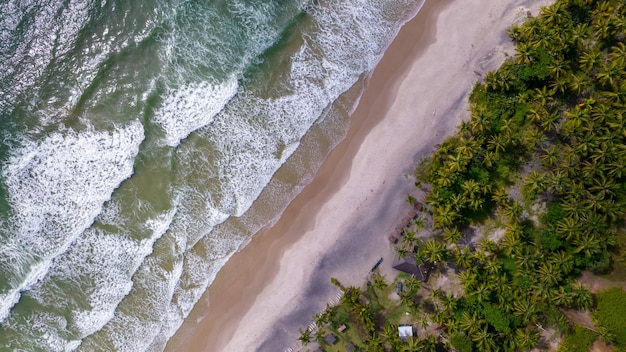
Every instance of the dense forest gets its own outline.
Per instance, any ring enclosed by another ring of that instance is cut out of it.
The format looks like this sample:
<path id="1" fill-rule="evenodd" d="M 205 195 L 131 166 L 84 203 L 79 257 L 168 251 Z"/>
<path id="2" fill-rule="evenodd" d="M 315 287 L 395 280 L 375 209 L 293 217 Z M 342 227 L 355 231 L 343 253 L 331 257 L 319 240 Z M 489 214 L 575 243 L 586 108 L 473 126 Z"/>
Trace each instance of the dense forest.
<path id="1" fill-rule="evenodd" d="M 418 186 L 428 189 L 426 203 L 432 214 L 433 239 L 423 242 L 411 235 L 402 239 L 399 253 L 405 257 L 408 248 L 414 248 L 416 262 L 455 266 L 463 291 L 460 295 L 434 289 L 427 300 L 416 298 L 420 285 L 414 283 L 401 298 L 407 312 L 418 308 L 429 312 L 427 322 L 438 326 L 437 334 L 431 338 L 401 343 L 394 335 L 392 321 L 379 317 L 388 313 L 362 302 L 377 302 L 386 285 L 378 279 L 364 290 L 341 288 L 348 293 L 345 316 L 363 324 L 361 349 L 369 351 L 457 350 L 462 351 L 525 351 L 537 346 L 546 328 L 552 328 L 565 337 L 561 349 L 586 351 L 597 337 L 626 352 L 626 316 L 615 316 L 615 312 L 624 311 L 626 293 L 620 290 L 596 296 L 576 280 L 584 270 L 599 274 L 610 272 L 614 265 L 624 265 L 626 196 L 626 5 L 623 0 L 558 0 L 539 15 L 511 28 L 509 34 L 517 49 L 497 71 L 488 73 L 483 82 L 475 85 L 470 97 L 470 119 L 460 125 L 456 134 L 444 142 L 433 155 L 422 162 L 416 173 Z M 563 311 L 596 309 L 593 314 L 596 330 L 573 326 Z M 501 234 L 472 241 L 468 229 L 487 225 Z M 325 313 L 328 321 L 342 309 L 335 307 Z"/>
<path id="2" fill-rule="evenodd" d="M 446 247 L 441 249 L 463 270 L 459 276 L 466 294 L 460 298 L 444 297 L 454 302 L 443 305 L 437 319 L 447 328 L 453 347 L 472 346 L 480 350 L 525 350 L 537 345 L 540 326 L 555 326 L 567 333 L 570 324 L 560 309 L 571 308 L 586 310 L 594 305 L 593 294 L 573 281 L 584 269 L 601 274 L 611 269 L 611 254 L 616 251 L 626 212 L 626 56 L 626 6 L 623 1 L 561 0 L 543 10 L 542 15 L 510 29 L 509 34 L 516 44 L 516 54 L 496 71 L 488 74 L 484 83 L 477 84 L 470 97 L 471 120 L 461 124 L 457 134 L 444 142 L 439 150 L 422 165 L 420 180 L 433 186 L 427 200 L 433 210 L 435 226 L 444 229 Z M 463 228 L 499 215 L 505 229 L 502 239 L 496 243 L 484 238 L 475 248 L 460 243 Z M 601 325 L 598 332 L 606 341 L 626 346 L 624 339 Z"/>

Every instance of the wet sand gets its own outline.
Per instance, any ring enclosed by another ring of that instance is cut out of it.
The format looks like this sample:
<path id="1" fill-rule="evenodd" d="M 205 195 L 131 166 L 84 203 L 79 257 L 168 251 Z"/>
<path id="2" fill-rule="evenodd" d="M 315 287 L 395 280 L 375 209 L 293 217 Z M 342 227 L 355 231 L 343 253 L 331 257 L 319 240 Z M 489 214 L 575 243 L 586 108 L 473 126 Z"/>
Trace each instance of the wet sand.
<path id="1" fill-rule="evenodd" d="M 513 47 L 505 31 L 514 22 L 524 18 L 529 7 L 533 13 L 548 0 L 502 0 L 486 2 L 481 0 L 427 0 L 417 16 L 404 26 L 367 82 L 367 87 L 353 116 L 347 137 L 330 153 L 311 182 L 290 204 L 275 225 L 256 234 L 251 242 L 231 258 L 167 347 L 171 351 L 283 351 L 289 348 L 299 350 L 299 329 L 307 327 L 315 313 L 321 311 L 340 291 L 329 282 L 333 276 L 346 285 L 361 285 L 372 266 L 382 257 L 381 271 L 390 278 L 394 274 L 391 266 L 393 251 L 387 237 L 411 208 L 405 201 L 407 192 L 421 198 L 410 175 L 420 157 L 432 153 L 435 145 L 454 132 L 461 119 L 469 119 L 467 97 L 475 82 L 502 63 Z"/>

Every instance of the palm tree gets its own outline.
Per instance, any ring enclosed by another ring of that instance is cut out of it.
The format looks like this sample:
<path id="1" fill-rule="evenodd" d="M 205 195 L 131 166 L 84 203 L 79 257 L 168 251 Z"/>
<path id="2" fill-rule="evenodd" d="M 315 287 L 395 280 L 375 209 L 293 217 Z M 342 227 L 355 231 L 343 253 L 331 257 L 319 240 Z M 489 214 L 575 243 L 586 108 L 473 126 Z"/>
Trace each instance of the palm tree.
<path id="1" fill-rule="evenodd" d="M 486 326 L 479 328 L 472 333 L 470 334 L 471 338 L 478 350 L 483 351 L 487 350 L 487 346 L 491 344 L 488 341 L 491 337 Z"/>
<path id="2" fill-rule="evenodd" d="M 417 293 L 419 290 L 421 286 L 421 281 L 412 276 L 406 279 L 405 279 L 404 283 L 407 289 L 407 292 L 413 295 L 417 295 Z"/>
<path id="3" fill-rule="evenodd" d="M 449 204 L 444 207 L 437 209 L 433 218 L 433 228 L 443 228 L 452 226 L 459 218 L 459 214 L 454 210 L 453 210 Z"/>
<path id="4" fill-rule="evenodd" d="M 397 247 L 394 247 L 398 255 L 398 258 L 401 259 L 405 258 L 409 253 L 409 252 L 406 248 L 402 247 L 395 246 Z"/>
<path id="5" fill-rule="evenodd" d="M 523 329 L 520 328 L 516 329 L 514 338 L 516 346 L 523 350 L 529 350 L 538 344 L 539 340 L 539 335 L 536 330 L 533 330 L 527 327 Z"/>
<path id="6" fill-rule="evenodd" d="M 603 326 L 598 326 L 597 331 L 600 335 L 601 340 L 608 344 L 610 344 L 614 345 L 616 342 L 616 336 L 612 331 L 607 328 Z"/>
<path id="7" fill-rule="evenodd" d="M 413 247 L 416 243 L 418 240 L 416 236 L 415 232 L 409 230 L 405 230 L 404 233 L 404 235 L 401 240 L 402 242 L 403 243 L 410 247 Z"/>
<path id="8" fill-rule="evenodd" d="M 299 331 L 300 331 L 300 335 L 298 338 L 299 341 L 305 346 L 309 344 L 311 342 L 312 338 L 311 332 L 308 328 L 304 329 L 300 328 Z"/>
<path id="9" fill-rule="evenodd" d="M 513 302 L 513 314 L 521 319 L 524 324 L 528 324 L 529 322 L 533 321 L 535 316 L 537 312 L 537 305 L 524 297 L 521 297 Z"/>
<path id="10" fill-rule="evenodd" d="M 509 204 L 509 196 L 505 188 L 498 188 L 493 192 L 492 196 L 492 200 L 499 204 L 499 205 L 503 205 L 505 206 Z"/>
<path id="11" fill-rule="evenodd" d="M 445 242 L 450 244 L 452 243 L 456 243 L 460 241 L 462 237 L 462 234 L 457 227 L 448 227 L 444 228 L 444 234 L 443 234 Z"/>
<path id="12" fill-rule="evenodd" d="M 593 71 L 596 65 L 598 65 L 602 60 L 603 56 L 601 52 L 592 48 L 592 49 L 585 51 L 581 56 L 579 63 L 584 71 L 589 72 Z"/>
<path id="13" fill-rule="evenodd" d="M 541 105 L 546 106 L 553 102 L 553 98 L 554 92 L 548 90 L 545 86 L 540 89 L 538 88 L 535 89 L 535 95 L 536 101 L 538 101 Z"/>
<path id="14" fill-rule="evenodd" d="M 473 297 L 475 297 L 478 302 L 488 301 L 492 293 L 492 290 L 489 283 L 483 282 L 479 282 L 476 286 L 473 291 L 469 292 L 467 292 L 468 296 Z"/>
<path id="15" fill-rule="evenodd" d="M 603 249 L 600 244 L 600 240 L 591 233 L 587 232 L 577 237 L 571 242 L 576 246 L 574 253 L 582 253 L 585 257 L 589 258 L 598 253 Z"/>
<path id="16" fill-rule="evenodd" d="M 558 251 L 553 254 L 551 258 L 551 263 L 561 270 L 564 275 L 568 275 L 572 271 L 574 267 L 574 261 L 573 257 L 569 252 L 565 251 Z"/>
<path id="17" fill-rule="evenodd" d="M 475 197 L 475 195 L 479 193 L 480 189 L 480 184 L 476 181 L 472 179 L 471 179 L 464 181 L 461 185 L 461 189 L 471 198 Z"/>
<path id="18" fill-rule="evenodd" d="M 468 268 L 467 270 L 463 271 L 461 271 L 458 275 L 459 280 L 466 290 L 474 285 L 477 281 L 477 276 L 473 269 Z"/>
<path id="19" fill-rule="evenodd" d="M 456 264 L 461 267 L 465 268 L 469 268 L 473 263 L 472 258 L 470 255 L 470 251 L 468 246 L 461 247 L 457 245 L 453 247 L 453 249 L 452 253 Z"/>
<path id="20" fill-rule="evenodd" d="M 573 288 L 572 295 L 573 293 L 573 302 L 576 307 L 581 310 L 585 310 L 590 308 L 593 304 L 593 296 L 591 292 L 581 284 L 577 283 Z"/>
<path id="21" fill-rule="evenodd" d="M 422 249 L 423 253 L 426 257 L 432 263 L 442 262 L 446 260 L 449 255 L 444 243 L 434 240 L 430 240 L 425 243 Z"/>
<path id="22" fill-rule="evenodd" d="M 541 173 L 534 169 L 526 178 L 524 188 L 529 195 L 534 198 L 538 194 L 544 191 L 546 186 L 545 175 L 544 173 Z"/>
<path id="23" fill-rule="evenodd" d="M 539 277 L 540 281 L 547 285 L 554 285 L 561 280 L 561 271 L 549 263 L 544 263 L 540 265 L 538 269 Z"/>
<path id="24" fill-rule="evenodd" d="M 542 163 L 545 167 L 551 167 L 555 165 L 556 165 L 559 160 L 559 153 L 557 148 L 553 145 L 547 149 L 543 149 L 544 154 L 540 157 L 540 159 Z"/>
<path id="25" fill-rule="evenodd" d="M 322 313 L 316 313 L 314 316 L 314 321 L 317 327 L 318 326 L 320 328 L 326 325 L 329 321 L 330 315 L 327 310 Z"/>
<path id="26" fill-rule="evenodd" d="M 409 292 L 403 292 L 400 297 L 401 299 L 401 303 L 405 306 L 409 307 L 415 304 L 415 296 L 413 295 Z"/>
<path id="27" fill-rule="evenodd" d="M 513 221 L 517 222 L 522 214 L 523 212 L 523 207 L 519 204 L 517 200 L 514 200 L 512 203 L 504 208 L 504 215 L 508 217 L 511 221 Z"/>
<path id="28" fill-rule="evenodd" d="M 523 253 L 516 254 L 514 257 L 514 261 L 516 265 L 517 266 L 524 270 L 529 270 L 534 268 L 537 262 L 537 260 L 531 253 L 525 252 L 521 252 Z"/>
<path id="29" fill-rule="evenodd" d="M 398 330 L 397 326 L 386 323 L 381 334 L 381 335 L 386 343 L 388 343 L 393 347 L 398 345 L 402 342 L 401 341 L 398 335 Z"/>
<path id="30" fill-rule="evenodd" d="M 376 288 L 380 290 L 383 290 L 388 287 L 388 284 L 385 278 L 382 274 L 378 273 L 375 273 L 373 277 L 373 286 Z"/>
<path id="31" fill-rule="evenodd" d="M 569 241 L 578 236 L 580 230 L 580 226 L 572 217 L 567 217 L 557 222 L 557 227 L 556 232 L 558 236 L 565 239 Z"/>
<path id="32" fill-rule="evenodd" d="M 467 334 L 471 335 L 480 329 L 483 324 L 484 324 L 484 320 L 479 316 L 477 311 L 472 311 L 472 314 L 468 311 L 463 311 L 459 321 L 459 325 Z"/>
<path id="33" fill-rule="evenodd" d="M 368 351 L 377 352 L 382 352 L 386 351 L 379 337 L 374 334 L 371 339 L 367 339 L 364 341 L 365 345 L 366 346 Z"/>

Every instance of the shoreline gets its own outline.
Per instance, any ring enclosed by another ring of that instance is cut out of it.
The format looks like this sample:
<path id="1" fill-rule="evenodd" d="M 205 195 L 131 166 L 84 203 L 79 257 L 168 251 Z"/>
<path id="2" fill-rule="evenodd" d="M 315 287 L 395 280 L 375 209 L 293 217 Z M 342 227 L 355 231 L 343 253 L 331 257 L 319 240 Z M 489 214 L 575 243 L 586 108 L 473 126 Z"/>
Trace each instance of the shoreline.
<path id="1" fill-rule="evenodd" d="M 431 153 L 435 145 L 451 134 L 466 113 L 467 97 L 473 83 L 481 78 L 475 72 L 483 74 L 501 64 L 508 39 L 504 30 L 512 25 L 517 15 L 517 7 L 533 2 L 533 8 L 548 1 L 512 0 L 486 6 L 475 0 L 461 2 L 427 0 L 418 14 L 404 25 L 367 82 L 365 91 L 352 117 L 348 134 L 327 157 L 312 180 L 288 206 L 274 225 L 257 233 L 246 246 L 232 256 L 167 346 L 166 350 L 221 351 L 243 350 L 282 351 L 289 347 L 297 348 L 298 328 L 306 328 L 315 312 L 322 310 L 339 290 L 329 283 L 332 276 L 346 285 L 360 285 L 370 268 L 381 256 L 385 259 L 380 269 L 389 277 L 393 251 L 386 238 L 410 207 L 403 201 L 407 193 L 418 194 L 412 181 L 401 175 L 410 172 L 420 155 Z"/>

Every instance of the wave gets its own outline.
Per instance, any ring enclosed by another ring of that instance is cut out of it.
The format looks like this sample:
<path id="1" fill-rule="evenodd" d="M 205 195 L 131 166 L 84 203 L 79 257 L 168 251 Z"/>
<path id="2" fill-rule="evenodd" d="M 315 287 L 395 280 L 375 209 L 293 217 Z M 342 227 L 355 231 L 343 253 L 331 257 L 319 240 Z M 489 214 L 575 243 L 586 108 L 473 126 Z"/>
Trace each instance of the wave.
<path id="1" fill-rule="evenodd" d="M 82 32 L 73 36 L 73 51 L 45 69 L 59 68 L 59 83 L 40 90 L 36 80 L 46 75 L 35 71 L 31 99 L 37 103 L 25 107 L 26 115 L 38 117 L 2 166 L 2 181 L 11 208 L 10 218 L 0 220 L 0 277 L 8 279 L 0 285 L 0 345 L 8 349 L 80 350 L 160 350 L 174 333 L 227 260 L 271 216 L 252 220 L 255 224 L 231 225 L 251 212 L 254 203 L 284 163 L 296 153 L 306 133 L 332 115 L 332 104 L 375 66 L 409 10 L 415 8 L 415 1 L 397 0 L 386 3 L 360 0 L 335 2 L 229 0 L 209 4 L 174 0 L 128 6 L 117 2 L 88 3 L 90 21 L 81 20 Z M 295 181 L 296 185 L 286 183 L 275 192 L 296 192 L 304 181 Z M 80 131 L 58 126 L 94 126 Z M 103 20 L 102 26 L 89 27 Z"/>
<path id="2" fill-rule="evenodd" d="M 236 94 L 238 86 L 237 81 L 234 77 L 220 84 L 213 85 L 207 82 L 203 82 L 195 84 L 190 84 L 167 94 L 160 109 L 156 111 L 154 118 L 154 122 L 161 126 L 165 132 L 165 141 L 167 145 L 174 147 L 178 145 L 181 139 L 185 138 L 192 132 L 211 123 L 216 114 L 220 112 L 232 97 Z"/>
<path id="3" fill-rule="evenodd" d="M 114 189 L 132 174 L 133 164 L 143 137 L 143 129 L 140 123 L 133 123 L 112 132 L 91 131 L 78 133 L 72 131 L 56 132 L 39 142 L 25 141 L 20 149 L 15 150 L 3 166 L 2 177 L 12 209 L 11 227 L 2 229 L 0 241 L 0 274 L 9 284 L 0 290 L 0 318 L 5 319 L 21 291 L 33 284 L 47 272 L 53 258 L 66 251 L 68 247 L 93 221 L 101 211 L 103 203 L 109 199 Z"/>
<path id="4" fill-rule="evenodd" d="M 90 351 L 96 346 L 123 350 L 128 342 L 158 351 L 178 328 L 220 268 L 250 234 L 236 231 L 223 234 L 208 230 L 225 220 L 225 216 L 206 216 L 212 213 L 233 217 L 241 216 L 247 211 L 278 169 L 296 149 L 305 133 L 322 118 L 324 109 L 355 83 L 363 73 L 373 69 L 401 23 L 398 13 L 390 15 L 380 3 L 342 2 L 342 5 L 320 6 L 309 9 L 304 20 L 285 36 L 290 37 L 274 55 L 270 55 L 247 77 L 246 84 L 214 118 L 211 124 L 199 129 L 179 144 L 176 150 L 176 166 L 180 181 L 189 184 L 189 180 L 202 180 L 202 184 L 194 187 L 181 195 L 181 205 L 171 228 L 159 241 L 167 244 L 167 250 L 158 251 L 159 257 L 149 257 L 139 269 L 135 289 L 119 304 L 123 314 L 118 315 L 98 333 L 84 340 L 80 347 Z M 151 307 L 138 311 L 133 308 L 141 298 L 150 297 Z M 161 260 L 175 263 L 176 271 L 164 271 Z M 267 82 L 272 82 L 271 90 L 267 90 Z M 157 298 L 152 292 L 160 292 Z"/>

